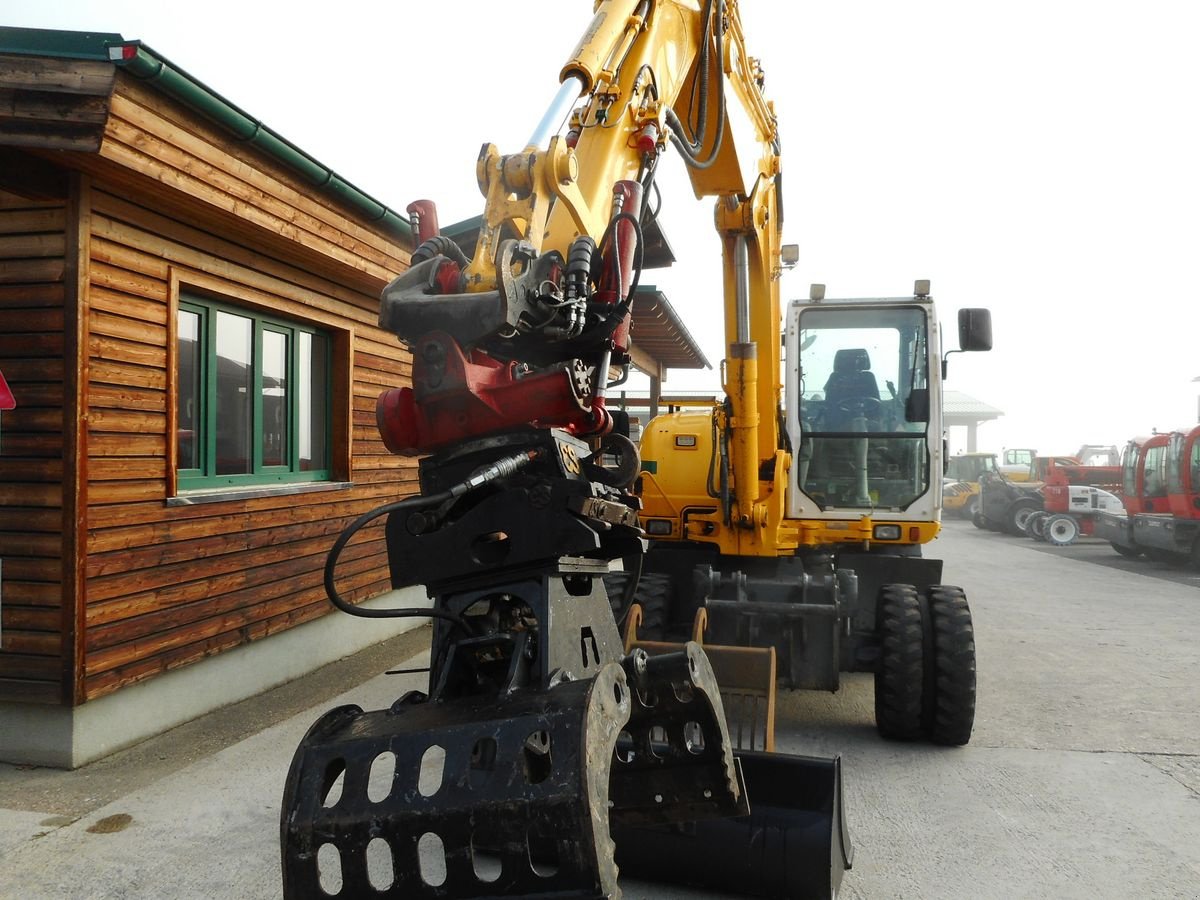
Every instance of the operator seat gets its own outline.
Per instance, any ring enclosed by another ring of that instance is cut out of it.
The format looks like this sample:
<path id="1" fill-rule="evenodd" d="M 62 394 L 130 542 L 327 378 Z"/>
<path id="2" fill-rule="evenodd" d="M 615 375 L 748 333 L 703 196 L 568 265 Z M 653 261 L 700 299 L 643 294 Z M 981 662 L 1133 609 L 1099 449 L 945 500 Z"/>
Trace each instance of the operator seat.
<path id="1" fill-rule="evenodd" d="M 867 350 L 862 348 L 836 350 L 834 368 L 825 386 L 825 409 L 828 413 L 823 417 L 826 430 L 847 430 L 852 420 L 865 412 L 869 418 L 878 418 L 880 392 L 874 375 L 870 370 L 870 362 Z M 861 406 L 854 408 L 859 402 L 874 400 Z"/>

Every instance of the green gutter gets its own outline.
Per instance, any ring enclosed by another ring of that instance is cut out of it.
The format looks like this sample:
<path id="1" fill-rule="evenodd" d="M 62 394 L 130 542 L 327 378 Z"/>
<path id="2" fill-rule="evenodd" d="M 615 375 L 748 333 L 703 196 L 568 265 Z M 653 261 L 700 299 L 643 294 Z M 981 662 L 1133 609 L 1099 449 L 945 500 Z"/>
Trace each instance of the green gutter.
<path id="1" fill-rule="evenodd" d="M 411 243 L 414 237 L 408 219 L 360 190 L 258 120 L 252 117 L 139 41 L 126 41 L 120 34 L 61 31 L 0 27 L 0 53 L 86 59 L 106 60 L 124 68 L 134 76 L 214 122 L 240 140 L 258 149 L 295 172 L 314 187 L 352 209 L 366 220 L 381 226 Z"/>

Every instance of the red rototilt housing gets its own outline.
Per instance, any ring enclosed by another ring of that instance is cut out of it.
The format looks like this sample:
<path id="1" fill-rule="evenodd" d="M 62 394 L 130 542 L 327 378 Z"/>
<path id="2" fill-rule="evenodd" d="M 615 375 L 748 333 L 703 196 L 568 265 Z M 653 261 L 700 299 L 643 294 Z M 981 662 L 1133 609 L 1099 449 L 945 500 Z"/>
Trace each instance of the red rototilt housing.
<path id="1" fill-rule="evenodd" d="M 515 338 L 514 352 L 491 336 L 470 345 L 451 334 L 449 328 L 429 330 L 409 342 L 413 353 L 412 387 L 383 392 L 377 403 L 377 423 L 387 448 L 396 454 L 413 455 L 435 451 L 469 439 L 521 427 L 561 428 L 575 435 L 604 434 L 612 430 L 613 421 L 604 404 L 609 363 L 627 353 L 629 341 L 629 305 L 638 267 L 642 186 L 634 180 L 615 184 L 611 222 L 598 249 L 586 238 L 577 239 L 567 264 L 545 267 L 555 283 L 554 302 L 540 306 L 530 287 L 504 278 L 497 297 L 477 295 L 481 302 L 529 306 L 529 314 L 518 318 L 526 330 Z M 428 300 L 434 296 L 447 296 L 448 323 L 450 307 L 472 302 L 473 295 L 462 293 L 463 260 L 440 255 L 421 284 L 407 287 L 417 303 L 425 304 L 422 321 L 430 321 Z M 575 329 L 538 330 L 569 302 L 579 311 Z M 436 222 L 436 212 L 426 200 L 409 207 L 419 218 L 420 234 L 429 239 L 428 224 Z M 522 348 L 540 361 L 537 367 L 520 361 Z M 544 364 L 560 342 L 563 354 L 555 362 Z"/>
<path id="2" fill-rule="evenodd" d="M 524 424 L 568 428 L 592 421 L 585 392 L 588 376 L 565 366 L 524 374 L 519 363 L 499 361 L 476 349 L 466 354 L 455 340 L 444 332 L 431 332 L 414 348 L 413 387 L 383 392 L 377 403 L 377 423 L 387 449 L 396 454 L 413 455 L 439 449 L 456 441 Z"/>

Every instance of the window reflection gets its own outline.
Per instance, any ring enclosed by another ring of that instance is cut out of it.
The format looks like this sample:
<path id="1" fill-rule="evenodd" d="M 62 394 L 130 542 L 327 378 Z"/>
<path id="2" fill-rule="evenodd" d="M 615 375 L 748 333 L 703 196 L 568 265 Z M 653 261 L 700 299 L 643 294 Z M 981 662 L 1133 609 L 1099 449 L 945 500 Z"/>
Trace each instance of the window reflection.
<path id="1" fill-rule="evenodd" d="M 300 458 L 300 470 L 306 471 L 327 469 L 328 464 L 328 451 L 327 428 L 328 340 L 322 336 L 302 332 L 299 336 L 299 417 L 297 438 Z"/>
<path id="2" fill-rule="evenodd" d="M 182 469 L 198 469 L 200 465 L 198 434 L 200 430 L 199 419 L 201 406 L 200 381 L 201 365 L 200 316 L 194 312 L 178 310 L 177 438 L 177 468 Z"/>
<path id="3" fill-rule="evenodd" d="M 216 317 L 217 388 L 216 397 L 216 471 L 217 475 L 244 474 L 252 471 L 251 446 L 253 403 L 253 323 L 250 319 L 218 310 Z"/>
<path id="4" fill-rule="evenodd" d="M 289 387 L 287 375 L 288 340 L 286 335 L 270 330 L 263 330 L 262 375 L 262 461 L 264 466 L 283 466 L 289 463 L 288 434 Z"/>

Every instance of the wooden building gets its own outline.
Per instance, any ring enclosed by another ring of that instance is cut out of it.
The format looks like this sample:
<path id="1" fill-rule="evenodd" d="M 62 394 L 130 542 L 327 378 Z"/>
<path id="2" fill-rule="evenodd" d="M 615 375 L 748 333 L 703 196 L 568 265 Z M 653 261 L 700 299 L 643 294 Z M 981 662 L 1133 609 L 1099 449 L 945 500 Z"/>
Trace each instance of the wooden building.
<path id="1" fill-rule="evenodd" d="M 16 400 L 0 439 L 0 758 L 75 765 L 204 711 L 188 703 L 197 690 L 181 678 L 168 693 L 130 692 L 160 675 L 317 619 L 332 610 L 322 587 L 322 566 L 333 537 L 355 516 L 413 490 L 415 466 L 385 451 L 374 424 L 375 398 L 407 377 L 409 364 L 396 339 L 377 327 L 379 291 L 408 264 L 409 224 L 148 48 L 113 35 L 2 28 L 0 32 L 0 365 Z M 300 656 L 313 667 L 354 649 L 321 630 L 245 670 L 204 705 L 230 701 L 299 674 L 277 656 Z M 381 527 L 351 545 L 341 570 L 342 593 L 357 599 L 389 590 Z M 383 640 L 396 627 L 372 623 L 360 640 Z M 101 722 L 144 720 L 126 731 Z"/>
<path id="2" fill-rule="evenodd" d="M 73 767 L 297 676 L 411 626 L 415 620 L 363 620 L 333 612 L 322 585 L 322 565 L 336 534 L 358 515 L 415 490 L 415 463 L 386 452 L 375 426 L 375 398 L 409 378 L 409 356 L 377 323 L 379 292 L 408 265 L 412 233 L 407 221 L 145 46 L 117 35 L 0 28 L 0 367 L 16 400 L 0 432 L 0 759 Z M 429 602 L 419 587 L 391 596 L 381 524 L 363 530 L 342 555 L 338 584 L 344 596 L 368 603 L 414 606 Z M 675 365 L 704 365 L 700 351 L 656 298 L 644 307 L 643 334 L 684 350 Z M 659 378 L 663 366 L 650 352 L 640 364 Z"/>

